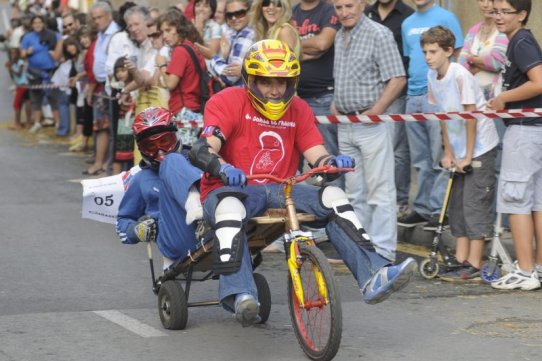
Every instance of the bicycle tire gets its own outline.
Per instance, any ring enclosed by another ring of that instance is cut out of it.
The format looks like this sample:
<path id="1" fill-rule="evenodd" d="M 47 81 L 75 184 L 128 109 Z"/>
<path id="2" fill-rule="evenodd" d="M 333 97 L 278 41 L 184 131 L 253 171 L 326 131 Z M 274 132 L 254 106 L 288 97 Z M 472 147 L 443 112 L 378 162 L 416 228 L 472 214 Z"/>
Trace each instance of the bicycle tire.
<path id="1" fill-rule="evenodd" d="M 332 359 L 338 351 L 342 335 L 342 311 L 340 299 L 332 269 L 323 253 L 317 247 L 299 243 L 299 253 L 302 263 L 300 273 L 306 304 L 311 302 L 315 305 L 320 302 L 320 306 L 315 306 L 308 309 L 302 308 L 295 293 L 290 274 L 288 276 L 288 290 L 289 310 L 295 334 L 302 349 L 310 359 L 318 361 L 327 361 Z M 315 278 L 313 267 L 317 267 L 321 273 L 327 289 L 329 303 L 322 305 L 322 299 Z"/>

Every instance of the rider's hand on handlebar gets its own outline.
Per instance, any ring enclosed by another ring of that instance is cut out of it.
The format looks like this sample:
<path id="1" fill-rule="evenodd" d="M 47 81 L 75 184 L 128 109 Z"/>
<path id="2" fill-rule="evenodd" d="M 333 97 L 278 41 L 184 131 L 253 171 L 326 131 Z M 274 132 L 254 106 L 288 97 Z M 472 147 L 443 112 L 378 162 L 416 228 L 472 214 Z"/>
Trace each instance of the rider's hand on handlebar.
<path id="1" fill-rule="evenodd" d="M 140 242 L 150 242 L 156 240 L 157 230 L 157 225 L 155 219 L 149 218 L 137 223 L 134 227 L 134 232 L 136 236 Z"/>
<path id="2" fill-rule="evenodd" d="M 219 173 L 221 178 L 226 186 L 244 186 L 247 182 L 247 178 L 244 172 L 240 169 L 236 168 L 228 163 L 226 163 L 221 165 Z"/>
<path id="3" fill-rule="evenodd" d="M 334 167 L 339 168 L 354 168 L 355 166 L 355 162 L 353 158 L 347 155 L 337 155 L 329 160 L 327 163 L 328 164 Z"/>

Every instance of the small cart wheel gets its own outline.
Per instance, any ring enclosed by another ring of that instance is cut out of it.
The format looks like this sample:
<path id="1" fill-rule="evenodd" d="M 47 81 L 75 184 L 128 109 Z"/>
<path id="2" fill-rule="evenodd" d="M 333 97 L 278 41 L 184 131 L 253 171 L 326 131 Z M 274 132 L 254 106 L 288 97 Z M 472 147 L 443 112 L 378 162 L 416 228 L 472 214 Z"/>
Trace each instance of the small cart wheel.
<path id="1" fill-rule="evenodd" d="M 437 275 L 439 271 L 439 264 L 429 258 L 426 258 L 420 263 L 419 268 L 420 273 L 422 277 L 429 280 L 435 278 Z"/>
<path id="2" fill-rule="evenodd" d="M 480 274 L 483 281 L 489 283 L 495 281 L 500 278 L 501 272 L 500 274 L 501 271 L 499 266 L 495 264 L 491 268 L 490 264 L 487 263 L 482 266 Z M 493 270 L 490 269 L 493 268 Z"/>
<path id="3" fill-rule="evenodd" d="M 181 330 L 186 328 L 188 317 L 188 307 L 185 293 L 181 285 L 177 282 L 172 280 L 168 280 L 161 285 L 158 295 L 158 308 L 159 314 L 163 327 L 170 330 Z"/>
<path id="4" fill-rule="evenodd" d="M 266 279 L 263 275 L 258 273 L 253 273 L 254 279 L 257 288 L 258 296 L 258 300 L 260 304 L 259 314 L 260 320 L 259 324 L 264 324 L 268 319 L 270 314 L 271 308 L 271 296 L 270 289 L 268 283 Z"/>

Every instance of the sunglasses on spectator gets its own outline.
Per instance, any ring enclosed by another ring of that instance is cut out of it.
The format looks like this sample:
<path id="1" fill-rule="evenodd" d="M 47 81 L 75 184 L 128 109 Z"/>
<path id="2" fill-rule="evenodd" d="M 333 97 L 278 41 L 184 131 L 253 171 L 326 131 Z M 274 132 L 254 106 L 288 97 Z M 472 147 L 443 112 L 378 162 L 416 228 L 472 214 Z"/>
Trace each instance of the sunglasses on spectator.
<path id="1" fill-rule="evenodd" d="M 281 4 L 280 0 L 263 0 L 262 3 L 262 7 L 268 7 L 273 3 L 275 7 L 282 7 L 282 2 Z"/>
<path id="2" fill-rule="evenodd" d="M 242 9 L 237 11 L 231 12 L 227 12 L 226 11 L 225 16 L 227 20 L 231 20 L 234 18 L 238 19 L 243 18 L 247 15 L 247 9 Z"/>
<path id="3" fill-rule="evenodd" d="M 157 31 L 155 32 L 150 33 L 146 36 L 149 38 L 157 39 L 158 38 L 161 36 L 161 32 L 159 31 Z"/>

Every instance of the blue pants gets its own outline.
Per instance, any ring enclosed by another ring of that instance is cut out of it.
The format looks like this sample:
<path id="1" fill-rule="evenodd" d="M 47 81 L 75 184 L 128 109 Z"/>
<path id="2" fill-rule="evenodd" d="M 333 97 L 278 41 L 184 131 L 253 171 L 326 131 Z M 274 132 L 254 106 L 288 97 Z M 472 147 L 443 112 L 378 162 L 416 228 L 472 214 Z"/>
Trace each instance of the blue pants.
<path id="1" fill-rule="evenodd" d="M 417 170 L 417 176 L 416 195 L 413 204 L 413 209 L 419 214 L 427 218 L 438 215 L 442 207 L 448 175 L 439 165 L 443 155 L 440 123 L 437 121 L 425 121 L 423 122 L 407 122 L 406 127 L 412 166 Z M 417 113 L 427 113 L 440 111 L 440 107 L 428 103 L 427 95 L 419 96 L 408 96 L 407 100 L 406 109 L 406 114 Z"/>
<path id="2" fill-rule="evenodd" d="M 388 122 L 387 124 L 391 138 L 393 147 L 395 163 L 395 179 L 397 202 L 398 205 L 408 205 L 409 201 L 410 181 L 411 176 L 410 161 L 410 155 L 405 122 Z M 405 112 L 406 102 L 406 96 L 401 96 L 394 101 L 388 108 L 386 111 L 387 114 L 402 114 Z"/>
<path id="3" fill-rule="evenodd" d="M 366 284 L 378 269 L 390 263 L 386 259 L 374 252 L 368 251 L 352 240 L 334 220 L 328 221 L 333 210 L 323 207 L 320 201 L 319 188 L 302 184 L 294 186 L 292 196 L 297 210 L 315 215 L 317 221 L 327 222 L 326 231 L 330 240 L 347 266 L 353 274 L 360 288 Z M 246 195 L 243 201 L 247 216 L 244 220 L 245 224 L 252 217 L 261 215 L 269 208 L 283 208 L 284 200 L 283 186 L 276 184 L 267 185 L 250 185 L 244 188 L 236 187 L 221 187 L 209 193 L 204 204 L 204 218 L 215 228 L 215 211 L 220 199 L 220 194 L 227 192 L 240 192 Z M 242 242 L 244 242 L 244 253 L 240 269 L 232 274 L 220 276 L 219 289 L 219 298 L 226 309 L 233 311 L 233 299 L 236 294 L 246 292 L 257 298 L 257 292 L 252 273 L 251 260 L 247 244 L 246 234 L 242 233 Z"/>
<path id="4" fill-rule="evenodd" d="M 66 136 L 70 134 L 71 121 L 70 106 L 69 98 L 68 94 L 58 88 L 55 92 L 55 94 L 58 98 L 58 109 L 60 118 L 58 126 L 56 133 L 57 136 Z"/>

